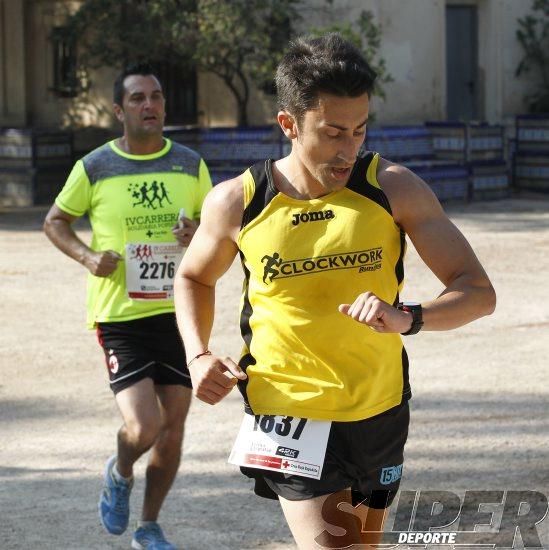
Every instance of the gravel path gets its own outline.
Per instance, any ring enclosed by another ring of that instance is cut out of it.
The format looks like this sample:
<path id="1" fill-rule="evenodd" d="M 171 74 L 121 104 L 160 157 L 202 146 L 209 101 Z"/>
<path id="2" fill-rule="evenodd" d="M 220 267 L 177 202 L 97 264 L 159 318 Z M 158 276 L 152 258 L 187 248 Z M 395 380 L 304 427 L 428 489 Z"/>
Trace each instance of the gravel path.
<path id="1" fill-rule="evenodd" d="M 549 197 L 532 196 L 501 201 L 449 206 L 450 216 L 469 239 L 491 277 L 499 296 L 496 314 L 453 332 L 425 333 L 407 340 L 413 391 L 411 427 L 402 489 L 413 491 L 534 490 L 549 495 L 549 318 L 547 280 L 549 269 Z M 0 339 L 0 510 L 0 546 L 5 549 L 55 548 L 72 549 L 129 548 L 130 534 L 114 537 L 104 534 L 98 523 L 96 505 L 104 461 L 112 452 L 120 418 L 107 385 L 101 352 L 93 334 L 84 328 L 85 278 L 83 268 L 54 250 L 40 230 L 44 208 L 0 211 L 0 309 L 4 321 Z M 169 538 L 185 549 L 289 549 L 295 547 L 277 504 L 253 497 L 251 483 L 225 462 L 242 416 L 237 392 L 214 408 L 195 401 L 189 416 L 181 470 L 160 518 Z M 240 267 L 236 263 L 218 285 L 217 318 L 211 347 L 221 353 L 237 356 L 240 345 L 237 310 L 241 283 Z M 423 267 L 411 246 L 406 265 L 408 283 L 402 297 L 417 300 L 430 298 L 441 290 L 441 284 Z M 142 497 L 143 464 L 139 464 L 132 502 L 136 513 Z M 549 548 L 549 518 L 537 526 L 544 548 Z M 86 223 L 79 224 L 84 238 L 90 238 Z"/>

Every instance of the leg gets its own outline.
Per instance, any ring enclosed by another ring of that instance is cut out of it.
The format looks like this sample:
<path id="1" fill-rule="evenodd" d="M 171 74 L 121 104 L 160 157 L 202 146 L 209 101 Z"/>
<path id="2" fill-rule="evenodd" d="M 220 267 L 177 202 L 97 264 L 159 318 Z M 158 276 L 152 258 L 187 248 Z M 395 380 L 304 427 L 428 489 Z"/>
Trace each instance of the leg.
<path id="1" fill-rule="evenodd" d="M 292 501 L 279 497 L 282 508 L 289 527 L 300 550 L 309 550 L 325 548 L 345 548 L 355 544 L 368 545 L 364 548 L 376 548 L 381 539 L 385 510 L 374 510 L 362 505 L 355 509 L 351 503 L 351 490 L 345 490 L 337 493 L 300 501 Z"/>
<path id="2" fill-rule="evenodd" d="M 155 385 L 161 414 L 161 426 L 157 437 L 152 448 L 146 473 L 146 483 L 142 515 L 142 521 L 156 521 L 165 498 L 176 476 L 180 461 L 184 422 L 189 408 L 191 397 L 191 389 L 178 385 Z"/>
<path id="3" fill-rule="evenodd" d="M 365 547 L 375 549 L 381 542 L 383 534 L 383 529 L 388 509 L 381 509 L 371 508 L 365 505 L 360 505 L 353 507 L 356 514 L 360 519 L 362 526 L 361 540 L 363 544 L 370 545 Z"/>
<path id="4" fill-rule="evenodd" d="M 131 478 L 133 474 L 133 465 L 139 457 L 151 447 L 157 437 L 160 427 L 160 413 L 152 379 L 145 378 L 116 394 L 116 400 L 123 418 L 124 422 L 118 434 L 118 444 L 117 455 L 111 458 L 106 464 L 104 478 L 104 486 L 100 496 L 99 505 L 99 512 L 101 523 L 109 533 L 118 535 L 123 533 L 127 527 L 129 519 L 129 499 L 133 481 L 120 479 L 115 474 L 114 465 L 120 475 L 126 478 Z"/>
<path id="5" fill-rule="evenodd" d="M 155 442 L 160 431 L 162 419 L 162 414 L 159 408 L 153 381 L 149 378 L 145 378 L 116 394 L 116 401 L 124 421 L 123 425 L 118 432 L 118 442 L 117 469 L 122 476 L 128 478 L 133 475 L 133 465 Z"/>

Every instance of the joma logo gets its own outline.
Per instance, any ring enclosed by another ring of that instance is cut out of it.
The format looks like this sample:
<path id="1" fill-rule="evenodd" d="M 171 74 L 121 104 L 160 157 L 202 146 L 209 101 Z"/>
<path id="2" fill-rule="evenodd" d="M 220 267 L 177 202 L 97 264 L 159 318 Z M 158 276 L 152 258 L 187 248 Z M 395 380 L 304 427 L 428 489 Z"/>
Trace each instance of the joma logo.
<path id="1" fill-rule="evenodd" d="M 301 222 L 305 223 L 313 221 L 320 221 L 333 219 L 335 216 L 333 210 L 326 210 L 324 211 L 308 212 L 304 212 L 300 214 L 296 214 L 292 215 L 292 225 L 296 226 Z"/>

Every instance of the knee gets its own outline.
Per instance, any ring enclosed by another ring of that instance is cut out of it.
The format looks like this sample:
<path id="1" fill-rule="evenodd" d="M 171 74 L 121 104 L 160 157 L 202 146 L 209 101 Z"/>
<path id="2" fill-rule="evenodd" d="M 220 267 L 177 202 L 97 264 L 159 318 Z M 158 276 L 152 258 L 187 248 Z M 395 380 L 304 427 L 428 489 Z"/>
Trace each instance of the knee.
<path id="1" fill-rule="evenodd" d="M 160 433 L 161 428 L 161 424 L 159 420 L 151 419 L 145 420 L 137 420 L 125 423 L 126 432 L 130 440 L 137 446 L 144 449 L 148 449 L 154 444 Z"/>
<path id="2" fill-rule="evenodd" d="M 166 424 L 161 427 L 160 434 L 157 441 L 157 446 L 159 446 L 167 452 L 175 454 L 180 453 L 183 439 L 183 424 L 178 423 L 174 424 Z"/>

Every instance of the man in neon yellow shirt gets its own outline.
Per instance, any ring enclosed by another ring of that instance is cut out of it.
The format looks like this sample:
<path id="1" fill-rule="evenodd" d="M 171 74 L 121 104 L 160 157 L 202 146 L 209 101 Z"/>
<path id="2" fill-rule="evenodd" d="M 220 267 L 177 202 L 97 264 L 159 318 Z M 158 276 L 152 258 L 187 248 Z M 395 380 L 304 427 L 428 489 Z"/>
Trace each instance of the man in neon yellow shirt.
<path id="1" fill-rule="evenodd" d="M 44 230 L 55 246 L 88 269 L 87 320 L 88 328 L 96 328 L 99 342 L 104 350 L 112 389 L 123 420 L 117 439 L 117 454 L 108 460 L 105 470 L 105 485 L 100 497 L 99 510 L 101 522 L 109 533 L 120 535 L 126 530 L 129 519 L 129 498 L 133 482 L 133 464 L 150 448 L 150 453 L 141 521 L 132 540 L 132 548 L 160 547 L 167 549 L 175 547 L 166 541 L 156 520 L 179 467 L 184 422 L 191 398 L 191 383 L 183 347 L 176 328 L 173 300 L 173 276 L 184 250 L 196 231 L 203 201 L 211 186 L 208 168 L 197 153 L 164 137 L 165 101 L 161 85 L 147 65 L 129 67 L 116 80 L 114 86 L 114 112 L 124 128 L 123 136 L 96 149 L 77 162 L 45 219 Z M 72 228 L 72 223 L 87 212 L 94 235 L 90 247 L 81 241 Z"/>

